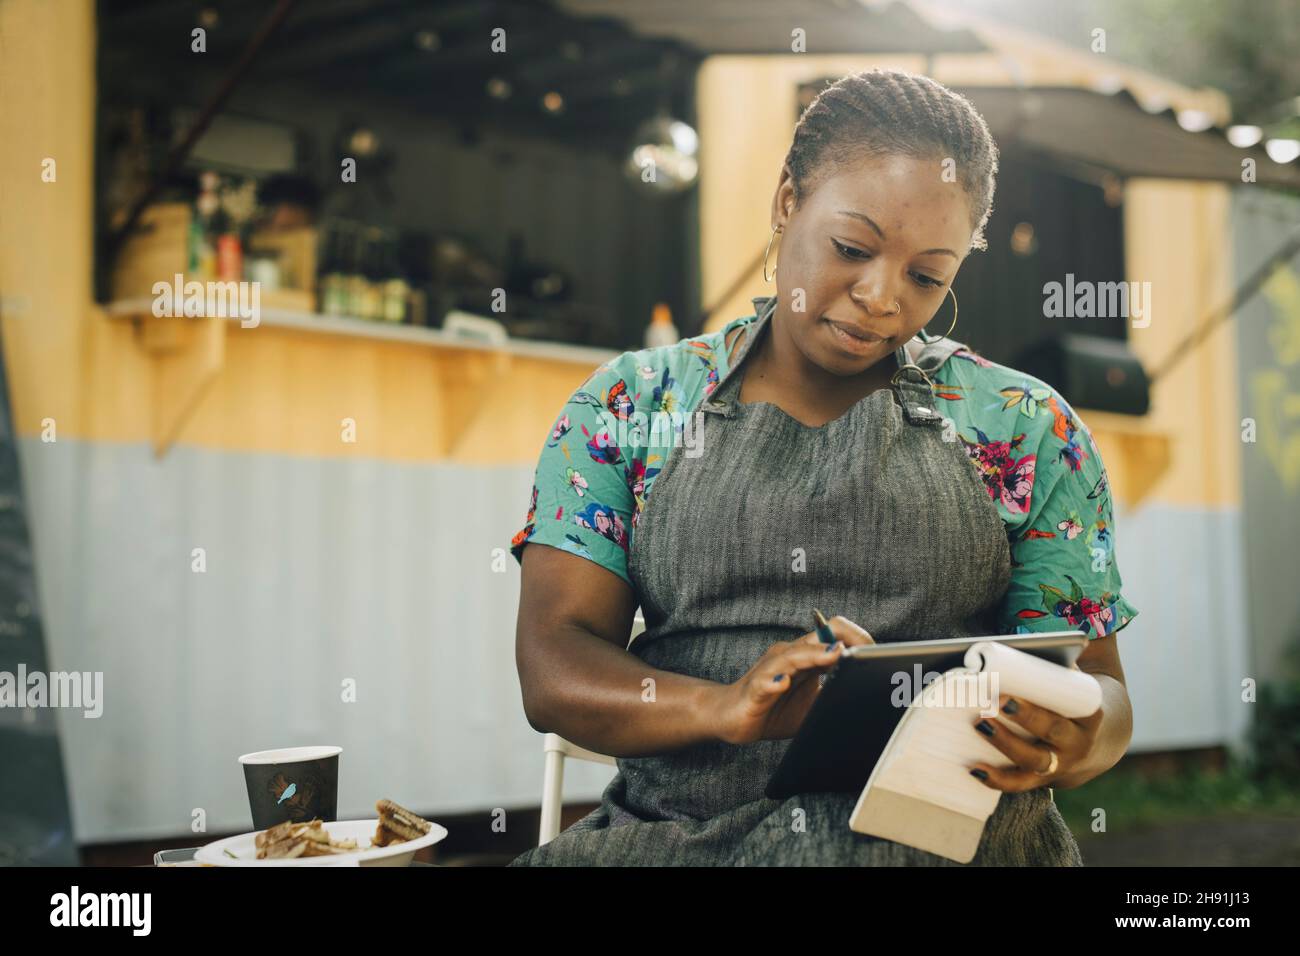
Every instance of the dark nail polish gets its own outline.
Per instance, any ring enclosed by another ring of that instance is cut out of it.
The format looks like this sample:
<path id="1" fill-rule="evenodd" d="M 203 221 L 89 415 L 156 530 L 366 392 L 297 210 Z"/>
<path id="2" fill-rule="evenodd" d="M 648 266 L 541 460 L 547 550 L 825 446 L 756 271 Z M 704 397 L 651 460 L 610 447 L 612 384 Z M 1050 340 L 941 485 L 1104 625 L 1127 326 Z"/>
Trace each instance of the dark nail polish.
<path id="1" fill-rule="evenodd" d="M 1018 712 L 1018 702 L 1014 699 L 1009 699 L 1002 709 L 1005 713 L 1014 714 Z"/>
<path id="2" fill-rule="evenodd" d="M 783 679 L 784 675 L 782 674 L 777 674 L 773 679 L 774 682 L 779 682 Z"/>
<path id="3" fill-rule="evenodd" d="M 975 768 L 970 771 L 971 774 L 981 780 L 987 780 L 988 776 L 987 772 L 979 768 Z"/>
<path id="4" fill-rule="evenodd" d="M 992 737 L 994 734 L 994 728 L 986 721 L 981 720 L 976 726 L 976 729 L 987 736 Z"/>

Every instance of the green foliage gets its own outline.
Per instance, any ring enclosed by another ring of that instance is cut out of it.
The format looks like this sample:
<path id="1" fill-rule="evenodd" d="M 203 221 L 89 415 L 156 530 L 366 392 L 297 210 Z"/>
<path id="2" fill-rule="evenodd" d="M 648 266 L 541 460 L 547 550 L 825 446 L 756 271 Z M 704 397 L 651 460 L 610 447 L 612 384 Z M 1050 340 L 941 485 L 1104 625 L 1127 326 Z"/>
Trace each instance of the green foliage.
<path id="1" fill-rule="evenodd" d="M 1288 649 L 1286 677 L 1260 683 L 1249 736 L 1250 756 L 1229 758 L 1226 769 L 1219 771 L 1191 767 L 1160 777 L 1122 765 L 1074 790 L 1055 790 L 1055 800 L 1065 820 L 1078 835 L 1087 832 L 1094 807 L 1105 807 L 1109 831 L 1226 815 L 1300 815 L 1300 676 L 1300 638 Z"/>
<path id="2" fill-rule="evenodd" d="M 1300 788 L 1300 677 L 1295 676 L 1300 672 L 1300 637 L 1288 649 L 1287 658 L 1289 665 L 1287 676 L 1277 680 L 1260 682 L 1250 737 L 1253 759 L 1250 764 L 1252 774 L 1256 779 L 1281 781 Z"/>
<path id="3" fill-rule="evenodd" d="M 1274 108 L 1282 101 L 1300 93 L 1300 58 L 1294 54 L 1300 39 L 1300 6 L 1293 0 L 1227 0 L 1221 3 L 1204 0 L 1105 0 L 1096 6 L 1098 25 L 1107 28 L 1108 52 L 1124 61 L 1193 87 L 1210 86 L 1226 92 L 1233 104 L 1234 121 L 1267 124 Z"/>
<path id="4" fill-rule="evenodd" d="M 1245 762 L 1233 761 L 1223 772 L 1191 769 L 1160 777 L 1117 768 L 1078 788 L 1055 791 L 1055 800 L 1066 822 L 1080 836 L 1088 831 L 1094 807 L 1106 808 L 1108 830 L 1115 833 L 1130 828 L 1229 815 L 1300 815 L 1300 787 L 1276 777 L 1259 779 Z"/>
<path id="5" fill-rule="evenodd" d="M 1091 50 L 1092 30 L 1105 29 L 1106 51 L 1094 55 L 1128 64 L 1194 88 L 1210 86 L 1227 94 L 1232 104 L 1234 122 L 1267 126 L 1285 119 L 1276 110 L 1286 99 L 1300 94 L 1300 5 L 1296 0 L 1073 0 L 1069 2 L 1029 3 L 1024 0 L 962 0 L 961 5 L 993 20 L 1043 35 L 1079 50 Z M 1273 135 L 1285 135 L 1285 128 L 1278 128 Z"/>

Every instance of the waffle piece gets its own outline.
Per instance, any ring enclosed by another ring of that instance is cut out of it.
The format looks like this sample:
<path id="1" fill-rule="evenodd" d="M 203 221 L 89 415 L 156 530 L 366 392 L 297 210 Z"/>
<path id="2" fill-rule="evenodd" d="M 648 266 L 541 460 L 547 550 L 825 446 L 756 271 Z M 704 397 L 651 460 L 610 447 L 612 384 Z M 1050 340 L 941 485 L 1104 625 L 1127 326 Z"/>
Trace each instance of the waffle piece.
<path id="1" fill-rule="evenodd" d="M 432 824 L 412 812 L 388 799 L 381 799 L 375 804 L 378 815 L 377 829 L 372 841 L 372 846 L 381 847 L 417 839 L 428 833 Z"/>
<path id="2" fill-rule="evenodd" d="M 354 852 L 359 849 L 355 839 L 334 840 L 324 828 L 321 820 L 315 819 L 306 823 L 281 823 L 255 836 L 256 859 L 291 859 Z"/>

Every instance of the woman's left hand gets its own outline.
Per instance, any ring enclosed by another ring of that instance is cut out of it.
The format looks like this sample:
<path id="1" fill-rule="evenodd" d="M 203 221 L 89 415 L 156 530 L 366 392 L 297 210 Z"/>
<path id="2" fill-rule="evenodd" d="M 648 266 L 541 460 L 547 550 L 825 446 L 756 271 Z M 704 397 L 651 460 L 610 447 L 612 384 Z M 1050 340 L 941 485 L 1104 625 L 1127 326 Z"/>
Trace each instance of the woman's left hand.
<path id="1" fill-rule="evenodd" d="M 989 726 L 994 732 L 986 738 L 1015 765 L 999 769 L 983 762 L 975 764 L 971 771 L 982 770 L 988 777 L 981 781 L 990 788 L 1008 792 L 1022 792 L 1046 786 L 1079 771 L 1097 741 L 1103 715 L 1102 707 L 1086 718 L 1071 719 L 1017 697 L 1002 694 L 999 699 L 1000 716 L 980 719 L 972 733 L 983 733 L 978 728 L 979 722 Z M 1014 721 L 1038 740 L 1023 739 L 1008 727 L 1005 721 Z M 1006 711 L 1007 703 L 1014 699 L 1014 714 Z M 1050 773 L 1043 773 L 1051 768 L 1053 753 L 1056 757 L 1056 765 Z"/>

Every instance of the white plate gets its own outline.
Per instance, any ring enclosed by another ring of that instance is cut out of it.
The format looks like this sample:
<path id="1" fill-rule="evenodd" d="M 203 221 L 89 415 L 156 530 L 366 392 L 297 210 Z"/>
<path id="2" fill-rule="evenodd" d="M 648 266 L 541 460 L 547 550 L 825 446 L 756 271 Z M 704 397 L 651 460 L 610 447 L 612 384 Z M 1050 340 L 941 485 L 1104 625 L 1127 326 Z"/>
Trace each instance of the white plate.
<path id="1" fill-rule="evenodd" d="M 419 839 L 382 847 L 369 847 L 377 827 L 378 819 L 323 823 L 323 827 L 334 840 L 355 839 L 361 850 L 317 857 L 271 860 L 256 860 L 255 838 L 259 830 L 213 842 L 201 847 L 195 854 L 194 861 L 219 866 L 235 867 L 242 866 L 408 866 L 416 851 L 439 842 L 446 837 L 448 830 L 433 822 L 430 831 Z M 227 849 L 235 858 L 226 854 Z"/>

